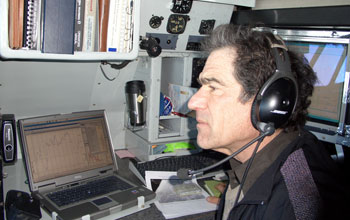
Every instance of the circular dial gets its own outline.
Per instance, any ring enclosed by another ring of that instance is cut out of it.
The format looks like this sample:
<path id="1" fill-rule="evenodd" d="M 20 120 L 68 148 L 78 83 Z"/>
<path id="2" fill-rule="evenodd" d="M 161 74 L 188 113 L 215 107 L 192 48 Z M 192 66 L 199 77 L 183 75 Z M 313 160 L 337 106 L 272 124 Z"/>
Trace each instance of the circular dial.
<path id="1" fill-rule="evenodd" d="M 161 24 L 163 19 L 165 19 L 161 16 L 152 16 L 149 22 L 150 27 L 155 28 L 153 29 L 159 28 Z"/>
<path id="2" fill-rule="evenodd" d="M 176 34 L 180 34 L 184 32 L 186 27 L 187 21 L 189 20 L 189 16 L 185 15 L 176 14 L 172 14 L 171 16 L 170 14 L 167 25 L 167 30 L 169 33 Z"/>

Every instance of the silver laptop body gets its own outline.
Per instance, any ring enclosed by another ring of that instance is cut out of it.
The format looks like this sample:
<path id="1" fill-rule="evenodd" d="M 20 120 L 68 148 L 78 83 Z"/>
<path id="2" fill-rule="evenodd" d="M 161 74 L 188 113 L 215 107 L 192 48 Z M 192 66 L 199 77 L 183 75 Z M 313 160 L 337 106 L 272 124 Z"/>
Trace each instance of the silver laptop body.
<path id="1" fill-rule="evenodd" d="M 61 219 L 78 219 L 85 215 L 89 215 L 91 219 L 97 219 L 133 207 L 137 207 L 138 197 L 144 197 L 144 201 L 149 201 L 155 199 L 155 193 L 142 186 L 139 186 L 121 177 L 117 173 L 118 169 L 115 155 L 110 136 L 105 110 L 94 110 L 92 111 L 80 112 L 65 114 L 51 115 L 17 120 L 18 122 L 26 168 L 30 189 L 34 197 L 39 199 L 43 208 L 48 211 L 51 216 L 51 212 L 56 212 Z M 53 197 L 55 191 L 68 190 L 81 186 L 91 181 L 95 181 L 110 176 L 115 176 L 127 185 L 126 189 L 118 190 L 80 201 L 74 201 L 70 204 L 66 204 L 67 199 L 60 203 L 55 203 Z"/>

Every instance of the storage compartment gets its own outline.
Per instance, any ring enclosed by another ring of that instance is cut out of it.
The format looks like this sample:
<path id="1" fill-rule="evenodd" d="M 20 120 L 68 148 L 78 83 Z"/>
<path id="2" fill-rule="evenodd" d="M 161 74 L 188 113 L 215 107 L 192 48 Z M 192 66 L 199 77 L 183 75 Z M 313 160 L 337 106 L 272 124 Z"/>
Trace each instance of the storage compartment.
<path id="1" fill-rule="evenodd" d="M 128 149 L 140 144 L 139 148 L 131 150 L 138 158 L 140 156 L 145 159 L 151 159 L 147 154 L 152 155 L 151 146 L 171 143 L 184 141 L 185 142 L 195 142 L 197 133 L 196 128 L 196 119 L 183 115 L 176 115 L 172 114 L 168 115 L 160 115 L 160 98 L 161 94 L 169 97 L 169 84 L 178 85 L 182 87 L 188 87 L 191 85 L 192 75 L 192 61 L 198 54 L 189 55 L 188 57 L 181 57 L 181 54 L 172 54 L 172 57 L 162 57 L 152 58 L 144 57 L 140 58 L 136 72 L 135 79 L 144 81 L 146 85 L 147 102 L 146 119 L 146 125 L 138 128 L 131 128 L 127 126 L 126 144 Z M 186 151 L 180 150 L 177 154 L 189 153 Z"/>
<path id="2" fill-rule="evenodd" d="M 135 79 L 142 80 L 145 82 L 146 86 L 147 101 L 146 120 L 146 124 L 143 128 L 137 129 L 133 129 L 135 134 L 152 143 L 168 142 L 191 139 L 196 137 L 189 131 L 195 129 L 195 119 L 179 114 L 160 115 L 160 96 L 163 95 L 169 98 L 169 84 L 179 85 L 180 86 L 190 88 L 192 77 L 192 62 L 193 56 L 183 57 L 175 56 L 173 57 L 166 57 L 148 58 L 144 57 L 140 60 L 136 72 Z M 176 99 L 171 101 L 175 103 Z"/>

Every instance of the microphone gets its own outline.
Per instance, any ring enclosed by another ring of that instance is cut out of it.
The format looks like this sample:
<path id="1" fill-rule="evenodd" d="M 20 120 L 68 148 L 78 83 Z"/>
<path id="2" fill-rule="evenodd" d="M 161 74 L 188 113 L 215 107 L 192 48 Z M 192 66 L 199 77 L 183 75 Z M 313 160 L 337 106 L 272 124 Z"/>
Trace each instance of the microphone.
<path id="1" fill-rule="evenodd" d="M 257 141 L 261 140 L 268 136 L 272 135 L 275 131 L 273 124 L 268 123 L 268 124 L 260 122 L 257 123 L 260 125 L 258 125 L 260 132 L 259 136 L 255 138 L 245 145 L 229 156 L 221 160 L 214 164 L 204 168 L 197 170 L 193 170 L 185 168 L 182 168 L 177 171 L 177 177 L 180 179 L 186 180 L 191 179 L 193 175 L 197 175 L 198 174 L 202 175 L 204 172 L 212 169 L 224 163 L 237 155 Z"/>
<path id="2" fill-rule="evenodd" d="M 189 173 L 191 170 L 190 170 L 186 168 L 182 168 L 178 170 L 177 173 L 177 177 L 180 179 L 184 180 L 188 180 L 192 178 Z"/>

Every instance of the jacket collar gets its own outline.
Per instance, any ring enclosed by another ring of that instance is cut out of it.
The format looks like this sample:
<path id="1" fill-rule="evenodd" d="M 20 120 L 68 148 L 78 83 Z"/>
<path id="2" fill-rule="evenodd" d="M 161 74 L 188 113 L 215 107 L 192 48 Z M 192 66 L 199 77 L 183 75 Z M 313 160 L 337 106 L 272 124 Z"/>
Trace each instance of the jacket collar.
<path id="1" fill-rule="evenodd" d="M 240 202 L 242 203 L 255 201 L 260 203 L 266 200 L 270 194 L 274 183 L 275 175 L 280 175 L 278 171 L 281 165 L 293 150 L 295 145 L 294 143 L 298 141 L 299 131 L 293 132 L 282 132 L 274 139 L 260 151 L 257 153 L 251 166 L 248 172 L 246 180 L 243 186 L 244 199 Z M 234 178 L 240 183 L 242 180 L 248 161 L 242 164 L 237 164 L 237 161 L 230 161 L 231 165 L 235 165 L 237 166 L 233 168 L 233 172 L 229 173 L 230 179 Z"/>

